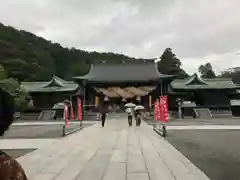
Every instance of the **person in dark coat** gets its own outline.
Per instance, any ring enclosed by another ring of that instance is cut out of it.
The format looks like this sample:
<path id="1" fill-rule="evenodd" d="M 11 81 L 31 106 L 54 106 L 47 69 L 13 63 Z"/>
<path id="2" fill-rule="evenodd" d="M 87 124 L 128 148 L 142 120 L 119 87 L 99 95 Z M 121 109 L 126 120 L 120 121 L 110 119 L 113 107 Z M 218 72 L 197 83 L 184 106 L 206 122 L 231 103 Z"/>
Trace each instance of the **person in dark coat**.
<path id="1" fill-rule="evenodd" d="M 132 126 L 132 119 L 134 115 L 134 111 L 133 108 L 127 108 L 126 111 L 128 114 L 128 122 L 129 126 Z"/>
<path id="2" fill-rule="evenodd" d="M 3 180 L 11 180 L 9 179 L 18 180 L 27 180 L 27 177 L 24 170 L 18 162 L 10 156 L 8 155 L 4 152 L 0 150 L 0 179 Z M 3 136 L 13 122 L 14 120 L 14 98 L 8 93 L 2 89 L 0 87 L 0 136 Z"/>
<path id="3" fill-rule="evenodd" d="M 141 117 L 142 119 L 141 115 L 142 115 L 140 110 L 136 110 L 135 112 L 136 120 L 136 126 L 140 126 L 141 122 Z"/>
<path id="4" fill-rule="evenodd" d="M 101 122 L 103 128 L 105 125 L 106 118 L 107 114 L 107 103 L 104 103 L 101 109 L 101 113 L 100 111 L 101 115 Z"/>

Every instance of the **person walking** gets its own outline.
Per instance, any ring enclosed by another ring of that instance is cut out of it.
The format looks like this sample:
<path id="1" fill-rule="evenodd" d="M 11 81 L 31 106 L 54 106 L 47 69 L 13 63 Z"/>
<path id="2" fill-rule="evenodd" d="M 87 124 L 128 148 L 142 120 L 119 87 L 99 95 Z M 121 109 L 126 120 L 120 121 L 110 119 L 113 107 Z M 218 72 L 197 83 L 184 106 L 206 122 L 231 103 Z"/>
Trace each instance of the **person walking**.
<path id="1" fill-rule="evenodd" d="M 105 125 L 106 118 L 107 114 L 107 104 L 103 104 L 102 108 L 101 109 L 101 122 L 103 128 Z"/>
<path id="2" fill-rule="evenodd" d="M 179 119 L 183 119 L 183 114 L 182 110 L 183 100 L 180 98 L 179 97 L 176 101 L 176 102 L 178 109 L 178 113 Z"/>
<path id="3" fill-rule="evenodd" d="M 141 114 L 140 110 L 136 110 L 135 112 L 136 116 L 136 126 L 140 126 L 141 122 L 142 115 Z"/>
<path id="4" fill-rule="evenodd" d="M 17 180 L 27 180 L 27 177 L 24 170 L 18 162 L 10 156 L 8 155 L 4 152 L 0 150 L 0 179 L 3 180 L 8 180 L 12 179 Z M 14 120 L 14 100 L 12 96 L 1 88 L 0 89 L 0 136 L 3 136 L 13 122 Z"/>
<path id="5" fill-rule="evenodd" d="M 133 110 L 133 108 L 127 108 L 126 111 L 128 114 L 128 122 L 129 126 L 132 126 Z"/>

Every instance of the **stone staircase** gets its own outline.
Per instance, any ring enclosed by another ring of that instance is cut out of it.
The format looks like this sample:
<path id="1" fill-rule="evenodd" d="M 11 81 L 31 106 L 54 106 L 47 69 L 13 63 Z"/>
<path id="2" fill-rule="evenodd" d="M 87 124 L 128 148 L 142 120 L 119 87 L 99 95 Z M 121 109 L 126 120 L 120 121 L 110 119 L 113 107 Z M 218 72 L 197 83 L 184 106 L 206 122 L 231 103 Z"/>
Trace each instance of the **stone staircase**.
<path id="1" fill-rule="evenodd" d="M 232 116 L 232 112 L 229 110 L 211 110 L 212 116 L 212 117 L 217 118 L 231 118 Z"/>
<path id="2" fill-rule="evenodd" d="M 37 121 L 40 114 L 41 113 L 37 113 L 36 112 L 32 113 L 21 113 L 20 115 L 20 119 L 18 120 L 25 121 Z"/>
<path id="3" fill-rule="evenodd" d="M 45 111 L 42 111 L 39 117 L 38 116 L 38 121 L 48 121 L 53 120 L 53 118 L 56 112 L 55 110 L 49 110 Z"/>

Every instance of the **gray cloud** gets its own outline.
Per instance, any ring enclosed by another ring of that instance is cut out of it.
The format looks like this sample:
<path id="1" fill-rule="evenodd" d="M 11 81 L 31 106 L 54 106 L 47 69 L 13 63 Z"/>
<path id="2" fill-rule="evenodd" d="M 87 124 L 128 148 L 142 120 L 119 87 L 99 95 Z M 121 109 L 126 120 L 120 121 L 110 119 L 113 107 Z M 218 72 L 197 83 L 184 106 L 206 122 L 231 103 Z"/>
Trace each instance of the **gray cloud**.
<path id="1" fill-rule="evenodd" d="M 212 62 L 217 71 L 232 66 L 240 66 L 239 56 L 236 56 L 236 52 L 240 49 L 240 41 L 239 37 L 240 27 L 240 1 L 236 0 L 204 0 L 198 1 L 176 0 L 167 1 L 165 0 L 109 0 L 68 0 L 24 0 L 20 1 L 16 0 L 2 0 L 0 8 L 0 21 L 6 24 L 30 31 L 53 41 L 61 43 L 64 46 L 80 48 L 81 49 L 123 53 L 131 56 L 140 57 L 154 57 L 159 56 L 166 47 L 172 47 L 174 53 L 178 55 L 183 62 L 183 67 L 192 73 L 200 63 Z"/>

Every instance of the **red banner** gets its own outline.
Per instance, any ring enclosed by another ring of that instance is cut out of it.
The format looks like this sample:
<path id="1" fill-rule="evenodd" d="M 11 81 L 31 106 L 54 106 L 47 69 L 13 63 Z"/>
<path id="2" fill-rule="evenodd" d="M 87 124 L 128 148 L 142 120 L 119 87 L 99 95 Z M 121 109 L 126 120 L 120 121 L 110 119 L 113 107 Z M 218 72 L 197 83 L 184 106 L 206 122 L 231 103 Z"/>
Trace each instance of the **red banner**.
<path id="1" fill-rule="evenodd" d="M 154 104 L 154 118 L 157 122 L 159 119 L 159 111 L 160 113 L 159 109 L 160 105 L 159 107 L 159 100 L 156 100 Z"/>
<path id="2" fill-rule="evenodd" d="M 71 115 L 71 119 L 74 120 L 75 118 L 74 117 L 74 113 L 73 108 L 72 101 L 70 101 L 70 107 Z"/>
<path id="3" fill-rule="evenodd" d="M 159 105 L 159 118 L 160 116 L 159 121 L 162 121 L 163 117 L 162 116 L 163 112 L 162 114 L 163 110 L 163 106 L 162 103 L 163 105 L 162 96 L 160 96 Z"/>
<path id="4" fill-rule="evenodd" d="M 156 100 L 158 101 L 157 114 L 157 118 L 159 122 L 161 117 L 160 115 L 162 114 L 160 114 L 161 112 L 160 106 L 161 108 L 160 104 L 160 100 Z"/>
<path id="5" fill-rule="evenodd" d="M 69 125 L 68 118 L 68 107 L 65 103 L 64 106 L 64 115 L 65 125 L 67 129 Z"/>
<path id="6" fill-rule="evenodd" d="M 160 121 L 164 122 L 168 122 L 168 117 L 169 119 L 168 114 L 168 100 L 167 96 L 161 96 L 160 99 L 160 104 L 161 108 L 160 106 L 161 111 L 160 109 L 161 113 L 161 116 Z"/>
<path id="7" fill-rule="evenodd" d="M 78 110 L 78 120 L 82 120 L 82 106 L 81 99 L 79 98 L 77 98 Z"/>

